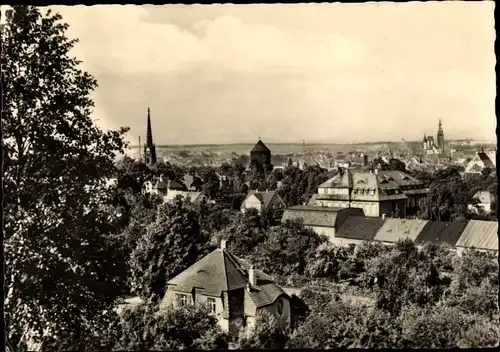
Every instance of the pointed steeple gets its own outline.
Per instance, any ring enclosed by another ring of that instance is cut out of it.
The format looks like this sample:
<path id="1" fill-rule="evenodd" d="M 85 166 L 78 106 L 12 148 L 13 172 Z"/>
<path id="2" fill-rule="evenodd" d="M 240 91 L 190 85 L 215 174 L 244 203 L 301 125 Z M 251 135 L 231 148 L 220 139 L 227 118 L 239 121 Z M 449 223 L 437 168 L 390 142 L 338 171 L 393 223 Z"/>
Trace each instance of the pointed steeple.
<path id="1" fill-rule="evenodd" d="M 147 128 L 147 132 L 146 145 L 151 148 L 152 144 L 153 146 L 153 141 L 151 123 L 150 113 L 150 109 L 148 106 Z"/>
<path id="2" fill-rule="evenodd" d="M 148 107 L 147 127 L 147 131 L 146 142 L 144 146 L 144 162 L 149 165 L 153 165 L 156 164 L 156 154 L 155 145 L 153 142 L 152 132 L 151 121 L 150 112 L 150 108 Z"/>
<path id="3" fill-rule="evenodd" d="M 443 134 L 442 123 L 441 119 L 439 119 L 438 130 L 438 135 L 441 134 Z"/>

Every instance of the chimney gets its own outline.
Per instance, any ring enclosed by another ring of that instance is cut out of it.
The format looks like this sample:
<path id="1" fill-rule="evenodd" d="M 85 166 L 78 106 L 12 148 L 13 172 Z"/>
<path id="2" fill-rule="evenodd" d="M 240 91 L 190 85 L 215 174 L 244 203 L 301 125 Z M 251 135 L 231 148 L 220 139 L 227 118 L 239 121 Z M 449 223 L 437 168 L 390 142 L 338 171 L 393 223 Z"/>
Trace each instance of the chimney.
<path id="1" fill-rule="evenodd" d="M 226 250 L 226 248 L 227 240 L 223 239 L 222 238 L 220 245 L 220 249 L 222 250 Z"/>
<path id="2" fill-rule="evenodd" d="M 382 214 L 382 220 L 385 220 L 386 214 Z"/>
<path id="3" fill-rule="evenodd" d="M 374 170 L 374 174 L 377 175 L 378 173 L 378 168 L 375 168 Z"/>
<path id="4" fill-rule="evenodd" d="M 249 284 L 252 286 L 256 286 L 256 282 L 255 271 L 253 264 L 248 271 L 249 279 Z"/>

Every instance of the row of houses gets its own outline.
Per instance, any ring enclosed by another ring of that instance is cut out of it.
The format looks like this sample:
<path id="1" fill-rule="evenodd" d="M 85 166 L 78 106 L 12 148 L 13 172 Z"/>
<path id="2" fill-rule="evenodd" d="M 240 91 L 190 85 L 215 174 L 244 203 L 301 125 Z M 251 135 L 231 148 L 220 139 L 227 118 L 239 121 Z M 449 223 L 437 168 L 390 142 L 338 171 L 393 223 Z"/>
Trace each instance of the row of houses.
<path id="1" fill-rule="evenodd" d="M 428 243 L 440 244 L 451 249 L 456 249 L 460 255 L 463 250 L 473 248 L 478 250 L 498 252 L 498 222 L 494 221 L 470 220 L 466 222 L 441 222 L 415 219 L 383 218 L 366 217 L 361 209 L 353 208 L 323 208 L 308 206 L 296 206 L 285 209 L 282 219 L 283 223 L 289 221 L 301 221 L 307 227 L 322 235 L 326 236 L 333 244 L 345 246 L 354 246 L 366 241 L 375 241 L 390 245 L 405 239 L 409 239 L 421 245 Z"/>

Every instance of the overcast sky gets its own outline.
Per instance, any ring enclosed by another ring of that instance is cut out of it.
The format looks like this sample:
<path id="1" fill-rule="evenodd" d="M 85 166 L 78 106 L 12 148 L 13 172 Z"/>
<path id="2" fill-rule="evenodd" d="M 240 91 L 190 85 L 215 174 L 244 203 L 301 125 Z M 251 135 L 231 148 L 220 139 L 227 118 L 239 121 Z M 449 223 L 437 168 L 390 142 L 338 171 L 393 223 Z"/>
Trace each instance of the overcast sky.
<path id="1" fill-rule="evenodd" d="M 80 38 L 74 54 L 84 62 L 85 69 L 97 78 L 99 86 L 95 92 L 95 114 L 104 128 L 130 127 L 129 139 L 136 145 L 139 134 L 144 142 L 147 110 L 150 106 L 155 142 L 159 144 L 181 144 L 255 142 L 259 137 L 268 142 L 327 142 L 336 143 L 387 140 L 420 140 L 425 133 L 435 136 L 439 117 L 443 122 L 445 137 L 495 140 L 495 102 L 496 90 L 494 42 L 494 2 L 457 2 L 445 2 L 279 5 L 240 5 L 86 6 L 54 7 L 70 25 L 68 36 Z"/>

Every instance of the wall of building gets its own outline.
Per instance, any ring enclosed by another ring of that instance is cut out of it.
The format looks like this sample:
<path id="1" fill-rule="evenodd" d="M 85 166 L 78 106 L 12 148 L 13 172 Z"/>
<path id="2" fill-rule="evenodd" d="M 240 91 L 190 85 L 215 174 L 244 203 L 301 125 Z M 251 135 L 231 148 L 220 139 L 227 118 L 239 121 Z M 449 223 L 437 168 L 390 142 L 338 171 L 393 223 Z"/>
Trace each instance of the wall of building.
<path id="1" fill-rule="evenodd" d="M 354 201 L 350 203 L 350 207 L 362 209 L 366 217 L 379 217 L 380 215 L 380 207 L 378 202 L 368 202 L 358 201 Z"/>
<path id="2" fill-rule="evenodd" d="M 380 202 L 380 207 L 379 212 L 381 217 L 383 213 L 387 216 L 392 216 L 394 213 L 397 205 L 399 215 L 397 216 L 402 218 L 406 217 L 406 202 L 405 198 L 400 200 L 392 200 L 388 201 Z"/>
<path id="3" fill-rule="evenodd" d="M 347 247 L 353 245 L 357 245 L 361 244 L 365 242 L 364 240 L 355 239 L 343 238 L 335 237 L 330 239 L 331 243 L 338 246 L 342 246 Z"/>
<path id="4" fill-rule="evenodd" d="M 333 227 L 312 226 L 311 226 L 305 226 L 308 228 L 314 231 L 319 235 L 323 235 L 327 237 L 328 237 L 328 239 L 336 237 L 335 236 L 335 228 Z"/>
<path id="5" fill-rule="evenodd" d="M 290 302 L 288 298 L 284 296 L 282 296 L 277 299 L 275 303 L 258 309 L 257 311 L 261 311 L 269 313 L 275 317 L 278 325 L 281 329 L 285 328 L 290 322 L 290 317 L 291 313 Z M 283 303 L 283 310 L 281 315 L 278 314 L 277 305 L 278 300 L 281 300 Z"/>
<path id="6" fill-rule="evenodd" d="M 260 212 L 262 211 L 262 204 L 259 200 L 254 197 L 253 197 L 251 198 L 250 198 L 246 201 L 243 204 L 242 210 L 243 212 L 247 209 L 253 208 Z"/>

